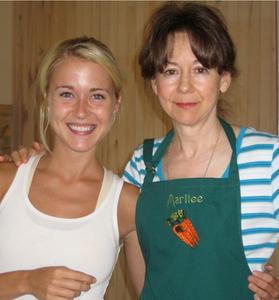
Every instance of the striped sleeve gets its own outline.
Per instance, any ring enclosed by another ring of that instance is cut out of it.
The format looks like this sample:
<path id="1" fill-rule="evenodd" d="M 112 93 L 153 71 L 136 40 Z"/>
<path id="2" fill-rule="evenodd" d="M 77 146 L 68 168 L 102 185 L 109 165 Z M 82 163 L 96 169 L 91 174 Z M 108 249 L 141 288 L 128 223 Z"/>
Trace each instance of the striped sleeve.
<path id="1" fill-rule="evenodd" d="M 131 158 L 128 162 L 124 170 L 123 175 L 123 179 L 127 182 L 132 184 L 138 187 L 139 188 L 141 188 L 145 174 L 145 169 L 143 165 L 143 147 L 141 144 L 140 146 L 136 148 Z"/>
<path id="2" fill-rule="evenodd" d="M 274 208 L 274 213 L 275 217 L 279 220 L 279 140 L 277 139 L 275 144 L 274 145 L 272 160 L 272 175 L 271 179 L 272 183 L 272 196 Z"/>
<path id="3" fill-rule="evenodd" d="M 243 138 L 242 144 L 239 150 L 238 157 L 238 163 L 240 179 L 241 197 L 241 221 L 243 244 L 246 258 L 251 270 L 261 270 L 263 266 L 268 260 L 276 246 L 279 232 L 279 223 L 275 216 L 277 210 L 278 215 L 279 198 L 278 193 L 279 182 L 278 171 L 279 161 L 278 142 L 278 138 L 270 134 L 256 131 L 254 129 L 248 128 Z"/>
<path id="4" fill-rule="evenodd" d="M 134 185 L 141 189 L 146 173 L 145 165 L 143 157 L 143 145 L 139 145 L 135 150 L 130 160 L 127 164 L 124 170 L 123 174 L 123 178 L 125 181 Z M 160 138 L 156 138 L 154 141 L 153 152 L 153 156 L 157 150 L 163 139 L 162 137 Z M 153 179 L 153 181 L 160 181 L 161 175 L 160 177 L 160 172 L 158 167 L 157 165 L 156 172 L 156 173 Z"/>

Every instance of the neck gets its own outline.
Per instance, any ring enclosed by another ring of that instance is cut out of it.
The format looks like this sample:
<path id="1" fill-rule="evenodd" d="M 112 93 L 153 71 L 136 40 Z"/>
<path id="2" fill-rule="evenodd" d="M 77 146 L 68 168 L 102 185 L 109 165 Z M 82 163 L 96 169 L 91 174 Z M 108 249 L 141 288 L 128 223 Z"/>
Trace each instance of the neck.
<path id="1" fill-rule="evenodd" d="M 94 152 L 87 152 L 83 153 L 71 151 L 67 149 L 63 148 L 59 149 L 55 147 L 52 153 L 47 154 L 42 160 L 42 167 L 61 176 L 68 180 L 73 179 L 77 179 L 81 177 L 94 176 L 102 176 L 103 172 L 103 167 L 97 158 Z"/>
<path id="2" fill-rule="evenodd" d="M 174 126 L 175 134 L 172 144 L 173 151 L 183 153 L 187 158 L 191 158 L 196 156 L 208 149 L 210 149 L 215 146 L 217 140 L 222 130 L 221 125 L 217 118 L 209 122 L 205 122 L 194 126 Z"/>

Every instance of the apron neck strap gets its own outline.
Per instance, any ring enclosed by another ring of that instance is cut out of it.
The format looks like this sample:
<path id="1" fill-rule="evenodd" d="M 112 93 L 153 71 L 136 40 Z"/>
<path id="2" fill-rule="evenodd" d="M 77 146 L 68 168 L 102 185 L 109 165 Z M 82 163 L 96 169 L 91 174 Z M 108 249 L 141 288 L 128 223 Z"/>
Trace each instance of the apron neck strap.
<path id="1" fill-rule="evenodd" d="M 236 146 L 236 138 L 233 130 L 231 126 L 221 118 L 219 118 L 220 123 L 222 126 L 225 132 L 230 144 L 232 151 L 235 152 Z"/>
<path id="2" fill-rule="evenodd" d="M 229 176 L 229 178 L 231 178 L 235 180 L 239 180 L 239 175 L 237 162 L 236 145 L 236 138 L 233 130 L 231 126 L 222 119 L 220 117 L 219 120 L 225 132 L 230 144 L 232 151 L 232 155 L 230 163 Z"/>
<path id="3" fill-rule="evenodd" d="M 154 176 L 155 176 L 156 172 L 156 168 L 158 164 L 164 155 L 166 150 L 172 139 L 174 135 L 174 131 L 172 128 L 167 134 L 162 142 L 154 155 L 153 157 L 153 155 L 154 139 L 148 139 L 144 140 L 143 151 L 143 158 L 145 163 L 146 171 L 146 175 L 144 179 L 144 183 L 148 182 L 152 182 Z"/>
<path id="4" fill-rule="evenodd" d="M 174 134 L 174 129 L 171 129 L 167 134 L 157 150 L 153 156 L 154 139 L 148 139 L 144 140 L 143 151 L 143 158 L 145 163 L 146 169 L 146 174 L 143 185 L 147 182 L 152 182 L 153 179 L 156 173 L 156 168 L 158 164 L 164 155 L 167 149 L 173 138 Z M 238 172 L 236 156 L 236 140 L 234 132 L 231 126 L 223 120 L 224 119 L 219 118 L 220 123 L 224 130 L 229 141 L 232 151 L 232 156 L 230 164 L 230 168 L 229 177 L 233 177 L 238 176 Z"/>

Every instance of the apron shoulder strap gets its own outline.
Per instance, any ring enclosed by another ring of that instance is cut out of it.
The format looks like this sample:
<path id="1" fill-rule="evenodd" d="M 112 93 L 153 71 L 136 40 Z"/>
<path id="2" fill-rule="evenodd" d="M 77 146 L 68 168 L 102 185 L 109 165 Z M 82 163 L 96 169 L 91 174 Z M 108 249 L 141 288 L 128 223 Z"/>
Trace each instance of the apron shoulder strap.
<path id="1" fill-rule="evenodd" d="M 219 120 L 223 128 L 226 133 L 227 136 L 232 150 L 235 151 L 236 138 L 232 128 L 230 125 L 221 118 L 219 118 Z"/>
<path id="2" fill-rule="evenodd" d="M 143 158 L 145 163 L 146 169 L 146 174 L 143 185 L 144 184 L 148 182 L 152 182 L 154 176 L 155 176 L 156 172 L 156 168 L 158 164 L 164 155 L 167 148 L 172 139 L 174 134 L 174 130 L 173 129 L 168 132 L 166 136 L 161 143 L 153 156 L 154 139 L 146 139 L 144 140 L 143 149 Z"/>
<path id="3" fill-rule="evenodd" d="M 146 176 L 145 176 L 143 185 L 147 182 L 153 181 L 152 180 L 156 172 L 156 166 L 153 165 L 153 153 L 154 139 L 146 139 L 144 140 L 143 149 L 143 157 L 145 165 L 146 171 Z"/>
<path id="4" fill-rule="evenodd" d="M 230 163 L 229 177 L 239 180 L 239 175 L 237 162 L 236 143 L 236 138 L 233 130 L 231 126 L 226 122 L 223 119 L 219 118 L 221 124 L 226 134 L 230 144 L 232 151 L 232 155 Z"/>

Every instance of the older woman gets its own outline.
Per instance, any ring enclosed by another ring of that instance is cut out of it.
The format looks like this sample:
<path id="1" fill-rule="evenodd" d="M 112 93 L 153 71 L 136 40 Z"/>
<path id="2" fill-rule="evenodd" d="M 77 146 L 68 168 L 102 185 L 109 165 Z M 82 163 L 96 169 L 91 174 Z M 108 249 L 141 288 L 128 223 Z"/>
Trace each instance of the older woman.
<path id="1" fill-rule="evenodd" d="M 146 265 L 145 285 L 140 299 L 188 299 L 193 300 L 206 299 L 219 300 L 253 299 L 253 294 L 248 290 L 247 279 L 253 271 L 259 271 L 268 260 L 276 246 L 279 234 L 279 198 L 278 194 L 279 182 L 278 170 L 279 164 L 278 138 L 270 134 L 258 132 L 251 128 L 246 128 L 228 125 L 219 115 L 219 99 L 229 88 L 232 78 L 236 74 L 234 45 L 225 25 L 216 11 L 201 3 L 166 3 L 155 12 L 148 23 L 147 32 L 139 58 L 142 76 L 149 82 L 163 109 L 172 121 L 173 129 L 163 138 L 146 140 L 135 152 L 124 173 L 125 180 L 139 187 L 141 192 L 137 205 L 136 219 L 138 236 Z M 263 299 L 277 295 L 260 291 Z M 251 278 L 250 287 L 254 287 L 256 281 L 263 287 L 264 283 Z"/>

